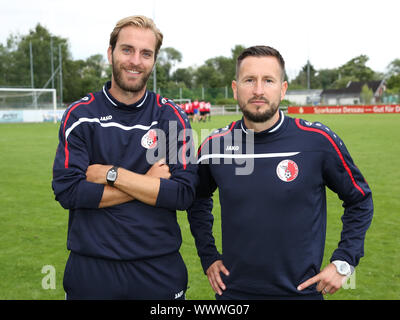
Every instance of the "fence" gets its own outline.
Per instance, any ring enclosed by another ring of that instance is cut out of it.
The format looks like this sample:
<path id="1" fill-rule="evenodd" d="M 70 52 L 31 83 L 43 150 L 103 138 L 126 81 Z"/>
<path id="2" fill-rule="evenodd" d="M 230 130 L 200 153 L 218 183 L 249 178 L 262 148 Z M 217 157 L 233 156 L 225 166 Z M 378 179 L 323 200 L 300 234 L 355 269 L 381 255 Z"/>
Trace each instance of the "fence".
<path id="1" fill-rule="evenodd" d="M 211 114 L 214 115 L 227 115 L 240 114 L 242 113 L 238 105 L 212 105 L 211 108 Z M 286 106 L 280 106 L 280 109 L 286 113 L 288 109 L 288 107 Z"/>
<path id="2" fill-rule="evenodd" d="M 226 86 L 221 88 L 207 88 L 203 87 L 193 88 L 190 89 L 185 87 L 181 88 L 177 87 L 169 88 L 157 88 L 157 93 L 164 97 L 174 100 L 175 99 L 186 99 L 211 102 L 212 104 L 216 104 L 218 100 L 225 99 L 233 99 L 233 93 L 230 87 Z"/>
<path id="3" fill-rule="evenodd" d="M 237 114 L 241 113 L 240 109 L 238 105 L 214 105 L 212 106 L 211 107 L 211 114 L 214 115 L 222 115 Z"/>

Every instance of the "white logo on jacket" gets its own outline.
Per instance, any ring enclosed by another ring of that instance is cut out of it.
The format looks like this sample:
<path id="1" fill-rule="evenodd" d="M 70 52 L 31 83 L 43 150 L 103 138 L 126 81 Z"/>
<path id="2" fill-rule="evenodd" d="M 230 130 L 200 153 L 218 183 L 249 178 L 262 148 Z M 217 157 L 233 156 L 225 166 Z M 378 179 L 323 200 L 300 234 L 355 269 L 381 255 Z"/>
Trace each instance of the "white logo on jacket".
<path id="1" fill-rule="evenodd" d="M 184 293 L 183 289 L 182 291 L 179 292 L 175 294 L 175 298 L 173 299 L 178 299 L 182 297 Z"/>
<path id="2" fill-rule="evenodd" d="M 109 116 L 102 116 L 100 119 L 100 121 L 107 121 L 112 119 L 112 115 L 107 115 Z"/>

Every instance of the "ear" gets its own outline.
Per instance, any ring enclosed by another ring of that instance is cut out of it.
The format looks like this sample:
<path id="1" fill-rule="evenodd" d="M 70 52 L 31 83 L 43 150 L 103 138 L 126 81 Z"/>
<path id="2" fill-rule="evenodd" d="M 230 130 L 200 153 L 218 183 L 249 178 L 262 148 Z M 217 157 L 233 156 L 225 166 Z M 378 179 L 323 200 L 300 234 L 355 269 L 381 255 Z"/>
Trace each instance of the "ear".
<path id="1" fill-rule="evenodd" d="M 234 99 L 237 100 L 237 83 L 234 79 L 232 82 L 232 86 L 231 84 L 232 87 Z"/>
<path id="2" fill-rule="evenodd" d="M 287 80 L 286 82 L 285 80 L 282 84 L 281 93 L 281 102 L 284 99 L 288 86 Z"/>
<path id="3" fill-rule="evenodd" d="M 112 50 L 111 46 L 109 46 L 107 52 L 108 61 L 111 66 L 112 64 Z"/>

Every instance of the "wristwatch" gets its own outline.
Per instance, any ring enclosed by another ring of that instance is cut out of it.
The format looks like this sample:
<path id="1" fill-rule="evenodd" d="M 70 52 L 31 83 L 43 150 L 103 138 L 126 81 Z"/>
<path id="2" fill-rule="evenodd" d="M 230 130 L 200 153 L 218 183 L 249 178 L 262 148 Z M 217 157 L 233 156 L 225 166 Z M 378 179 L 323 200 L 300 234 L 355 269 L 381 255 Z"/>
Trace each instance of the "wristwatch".
<path id="1" fill-rule="evenodd" d="M 109 169 L 107 173 L 106 178 L 108 185 L 113 186 L 118 176 L 118 168 L 117 166 L 113 166 L 113 167 Z"/>
<path id="2" fill-rule="evenodd" d="M 354 269 L 350 264 L 345 261 L 337 260 L 331 262 L 336 266 L 336 268 L 338 273 L 342 275 L 349 276 L 353 273 Z"/>

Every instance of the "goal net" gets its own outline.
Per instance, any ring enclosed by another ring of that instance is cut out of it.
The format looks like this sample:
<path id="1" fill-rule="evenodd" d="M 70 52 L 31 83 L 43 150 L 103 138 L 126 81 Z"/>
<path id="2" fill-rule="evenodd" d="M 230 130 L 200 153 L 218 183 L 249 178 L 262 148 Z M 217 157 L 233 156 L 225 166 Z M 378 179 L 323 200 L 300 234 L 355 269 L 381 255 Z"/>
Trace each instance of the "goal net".
<path id="1" fill-rule="evenodd" d="M 0 122 L 36 122 L 51 121 L 56 122 L 59 116 L 57 110 L 56 93 L 56 89 L 40 89 L 18 88 L 0 88 Z"/>

